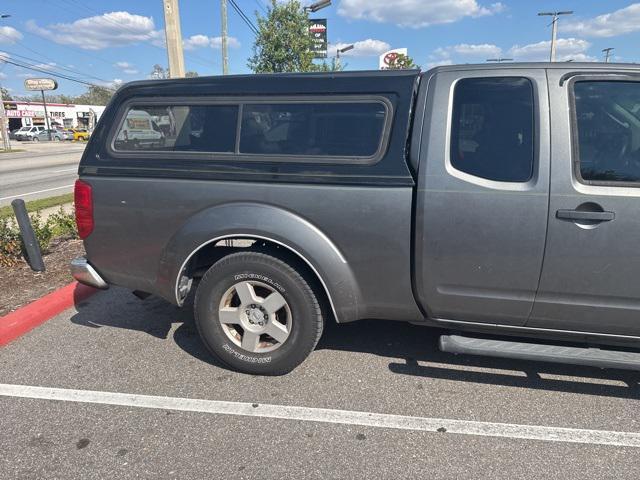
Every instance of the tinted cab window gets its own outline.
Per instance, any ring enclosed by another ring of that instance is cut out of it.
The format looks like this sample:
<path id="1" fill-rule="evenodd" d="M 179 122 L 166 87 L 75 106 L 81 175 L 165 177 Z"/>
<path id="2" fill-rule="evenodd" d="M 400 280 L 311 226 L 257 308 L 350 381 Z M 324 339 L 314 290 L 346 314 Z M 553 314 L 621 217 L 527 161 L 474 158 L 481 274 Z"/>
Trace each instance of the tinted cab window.
<path id="1" fill-rule="evenodd" d="M 585 182 L 640 182 L 640 83 L 634 82 L 602 81 L 582 81 L 574 83 L 575 119 L 577 138 L 576 150 L 579 166 L 579 177 Z"/>
<path id="2" fill-rule="evenodd" d="M 534 157 L 534 119 L 533 88 L 529 79 L 512 77 L 496 77 L 494 78 L 473 78 L 463 79 L 456 83 L 454 94 L 452 130 L 450 150 L 451 154 L 450 160 L 453 167 L 461 171 L 478 177 L 501 182 L 525 182 L 531 179 L 533 173 Z"/>

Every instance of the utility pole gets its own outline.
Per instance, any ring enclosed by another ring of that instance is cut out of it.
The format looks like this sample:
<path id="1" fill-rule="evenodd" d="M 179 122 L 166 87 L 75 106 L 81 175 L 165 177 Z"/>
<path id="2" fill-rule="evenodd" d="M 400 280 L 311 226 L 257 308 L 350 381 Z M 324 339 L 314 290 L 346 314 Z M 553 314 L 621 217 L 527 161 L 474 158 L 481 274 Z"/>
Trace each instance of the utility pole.
<path id="1" fill-rule="evenodd" d="M 611 53 L 614 49 L 613 47 L 609 47 L 602 50 L 605 56 L 605 63 L 609 63 Z"/>
<path id="2" fill-rule="evenodd" d="M 227 14 L 227 0 L 221 0 L 221 13 L 222 35 L 222 59 L 223 75 L 228 75 L 228 37 Z"/>
<path id="3" fill-rule="evenodd" d="M 185 71 L 179 11 L 178 4 L 178 0 L 163 0 L 165 20 L 165 30 L 170 76 L 172 78 L 181 78 L 185 76 Z"/>
<path id="4" fill-rule="evenodd" d="M 3 147 L 5 151 L 11 150 L 11 147 L 8 134 L 7 133 L 7 128 L 6 115 L 4 105 L 4 101 L 1 88 L 0 90 L 0 130 L 1 130 L 0 134 L 2 141 Z"/>
<path id="5" fill-rule="evenodd" d="M 558 19 L 560 15 L 568 15 L 573 14 L 573 11 L 559 11 L 557 12 L 542 12 L 538 13 L 538 16 L 552 16 L 553 18 L 551 25 L 552 27 L 552 34 L 550 54 L 550 62 L 556 62 L 556 51 L 557 31 L 557 27 Z"/>
<path id="6" fill-rule="evenodd" d="M 7 125 L 6 114 L 4 106 L 4 101 L 1 88 L 0 91 L 0 136 L 2 140 L 3 147 L 5 151 L 11 150 L 10 139 L 7 130 Z M 4 19 L 12 16 L 8 14 L 0 14 L 0 19 Z"/>

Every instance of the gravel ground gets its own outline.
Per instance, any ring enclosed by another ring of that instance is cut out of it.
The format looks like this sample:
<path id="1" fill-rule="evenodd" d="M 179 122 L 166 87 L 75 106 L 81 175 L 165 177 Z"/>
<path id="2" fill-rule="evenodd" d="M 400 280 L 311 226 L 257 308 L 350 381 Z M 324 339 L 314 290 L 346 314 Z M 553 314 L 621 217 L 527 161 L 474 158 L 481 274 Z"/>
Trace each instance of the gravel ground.
<path id="1" fill-rule="evenodd" d="M 78 240 L 57 241 L 51 245 L 49 254 L 44 256 L 46 272 L 34 272 L 23 260 L 17 267 L 4 267 L 0 265 L 0 316 L 4 315 L 21 307 L 73 281 L 70 272 L 69 263 L 72 258 L 83 255 L 84 251 L 82 241 Z"/>

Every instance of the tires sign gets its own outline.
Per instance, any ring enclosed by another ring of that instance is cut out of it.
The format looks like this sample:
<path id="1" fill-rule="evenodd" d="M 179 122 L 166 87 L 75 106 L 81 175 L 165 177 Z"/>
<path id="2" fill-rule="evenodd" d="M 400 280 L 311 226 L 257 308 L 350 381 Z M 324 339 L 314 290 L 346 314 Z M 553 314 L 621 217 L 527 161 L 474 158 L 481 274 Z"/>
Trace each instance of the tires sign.
<path id="1" fill-rule="evenodd" d="M 309 19 L 309 33 L 312 39 L 312 45 L 311 50 L 314 54 L 314 58 L 327 58 L 327 19 Z"/>

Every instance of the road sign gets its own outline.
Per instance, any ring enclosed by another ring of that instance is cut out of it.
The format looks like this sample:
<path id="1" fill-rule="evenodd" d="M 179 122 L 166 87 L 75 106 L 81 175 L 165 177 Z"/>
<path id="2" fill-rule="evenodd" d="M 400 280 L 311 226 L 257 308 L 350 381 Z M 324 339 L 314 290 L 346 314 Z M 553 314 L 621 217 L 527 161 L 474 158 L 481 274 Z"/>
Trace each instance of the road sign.
<path id="1" fill-rule="evenodd" d="M 379 56 L 379 69 L 388 69 L 390 64 L 401 55 L 408 56 L 408 48 L 397 48 L 399 49 L 394 49 L 386 52 Z"/>
<path id="2" fill-rule="evenodd" d="M 29 78 L 24 81 L 24 86 L 26 90 L 38 90 L 42 91 L 47 90 L 53 90 L 57 89 L 58 85 L 54 79 L 46 78 Z"/>
<path id="3" fill-rule="evenodd" d="M 327 19 L 309 19 L 309 33 L 312 39 L 313 43 L 311 50 L 314 54 L 314 58 L 327 58 Z"/>

